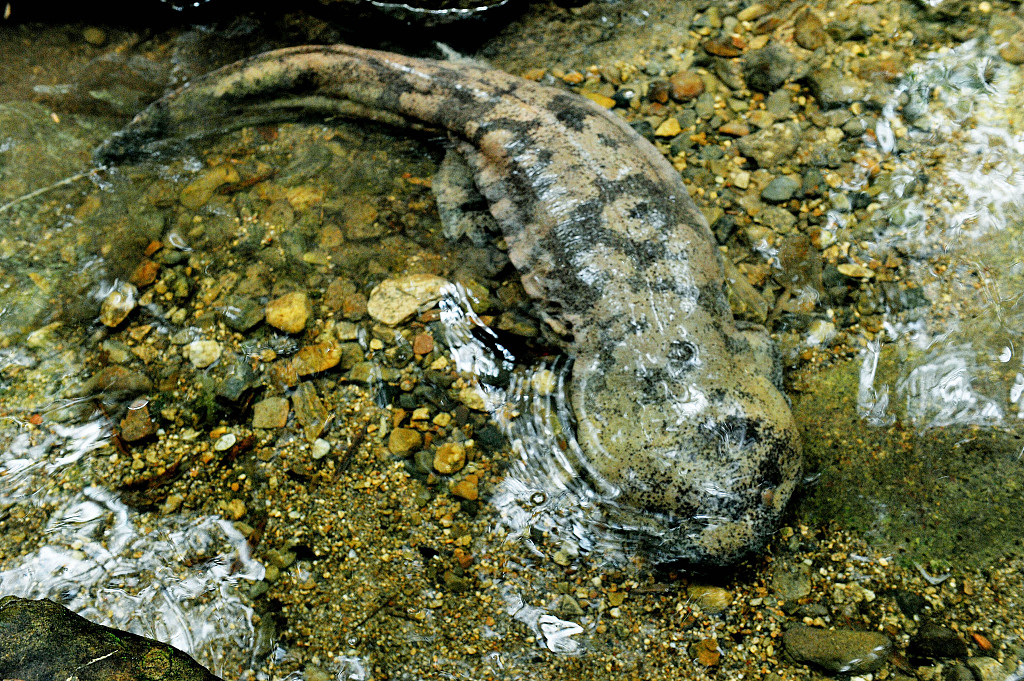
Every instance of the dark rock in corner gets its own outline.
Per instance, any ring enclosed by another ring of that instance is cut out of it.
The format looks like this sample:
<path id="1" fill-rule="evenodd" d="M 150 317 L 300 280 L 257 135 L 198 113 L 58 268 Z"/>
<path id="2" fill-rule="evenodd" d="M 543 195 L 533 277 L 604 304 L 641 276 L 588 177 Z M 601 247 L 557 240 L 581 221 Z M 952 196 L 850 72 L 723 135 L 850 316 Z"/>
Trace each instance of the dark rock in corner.
<path id="1" fill-rule="evenodd" d="M 221 681 L 186 654 L 171 646 L 127 632 L 93 623 L 54 602 L 47 600 L 29 600 L 8 595 L 0 600 L 0 678 L 46 681 L 77 678 L 92 681 Z"/>

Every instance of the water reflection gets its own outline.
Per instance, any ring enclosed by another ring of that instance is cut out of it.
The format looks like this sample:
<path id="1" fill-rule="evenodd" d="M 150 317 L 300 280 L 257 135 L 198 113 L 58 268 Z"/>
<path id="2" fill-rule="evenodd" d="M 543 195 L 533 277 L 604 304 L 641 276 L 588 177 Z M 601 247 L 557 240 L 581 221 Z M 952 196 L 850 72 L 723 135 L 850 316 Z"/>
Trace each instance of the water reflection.
<path id="1" fill-rule="evenodd" d="M 15 565 L 0 571 L 0 589 L 4 594 L 33 599 L 46 598 L 57 601 L 90 620 L 170 643 L 191 655 L 219 675 L 232 676 L 256 662 L 246 654 L 254 649 L 256 633 L 252 609 L 239 594 L 239 587 L 263 579 L 264 567 L 251 559 L 247 541 L 229 521 L 216 517 L 167 516 L 143 521 L 111 492 L 94 486 L 68 493 L 44 482 L 78 462 L 105 439 L 107 431 L 102 422 L 95 421 L 80 427 L 59 427 L 39 444 L 29 445 L 29 433 L 17 437 L 0 454 L 1 503 L 7 514 L 24 515 L 28 498 L 49 512 L 38 542 L 26 537 L 25 545 L 41 546 L 22 555 Z"/>
<path id="2" fill-rule="evenodd" d="M 1013 341 L 1024 332 L 1024 312 L 1018 304 L 1024 215 L 1024 124 L 1020 115 L 1024 78 L 1020 68 L 1001 61 L 996 55 L 997 46 L 973 40 L 954 48 L 945 48 L 910 69 L 876 126 L 875 144 L 882 152 L 891 181 L 875 196 L 880 206 L 873 218 L 878 251 L 894 247 L 908 255 L 911 278 L 920 284 L 934 308 L 930 314 L 909 319 L 898 314 L 886 323 L 884 333 L 868 347 L 861 375 L 860 409 L 878 423 L 897 417 L 920 428 L 960 425 L 1011 425 L 1006 416 L 1018 410 L 1021 357 Z M 874 375 L 878 353 L 884 351 L 899 355 L 902 371 L 887 383 Z M 898 149 L 893 130 L 900 132 Z"/>

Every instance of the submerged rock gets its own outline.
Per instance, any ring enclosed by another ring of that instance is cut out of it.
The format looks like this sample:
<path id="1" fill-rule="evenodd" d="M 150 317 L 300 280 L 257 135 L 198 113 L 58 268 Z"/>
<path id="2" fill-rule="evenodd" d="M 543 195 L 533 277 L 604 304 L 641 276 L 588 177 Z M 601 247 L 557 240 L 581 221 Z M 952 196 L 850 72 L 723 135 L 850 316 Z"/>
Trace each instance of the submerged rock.
<path id="1" fill-rule="evenodd" d="M 833 674 L 857 674 L 875 671 L 881 668 L 887 660 L 893 649 L 892 641 L 885 635 L 877 632 L 846 630 L 827 630 L 798 625 L 784 634 L 785 651 L 796 661 L 815 665 Z"/>
<path id="2" fill-rule="evenodd" d="M 93 623 L 58 604 L 48 600 L 29 600 L 8 595 L 0 600 L 0 679 L 66 679 L 79 678 L 99 681 L 220 681 L 217 677 L 186 654 L 169 645 L 128 632 Z M 87 666 L 89 674 L 82 674 Z"/>

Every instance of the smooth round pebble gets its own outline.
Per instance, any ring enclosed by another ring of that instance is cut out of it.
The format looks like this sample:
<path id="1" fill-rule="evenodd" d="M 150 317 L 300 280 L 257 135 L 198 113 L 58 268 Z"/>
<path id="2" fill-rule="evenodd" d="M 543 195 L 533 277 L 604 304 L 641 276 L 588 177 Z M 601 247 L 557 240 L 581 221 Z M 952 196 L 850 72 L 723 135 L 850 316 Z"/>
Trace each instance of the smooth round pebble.
<path id="1" fill-rule="evenodd" d="M 329 453 L 331 448 L 329 443 L 325 440 L 321 438 L 317 438 L 313 443 L 311 450 L 312 457 L 315 461 L 321 459 Z"/>
<path id="2" fill-rule="evenodd" d="M 209 366 L 219 359 L 222 353 L 222 347 L 217 341 L 209 340 L 195 340 L 188 345 L 189 359 L 196 368 L 205 368 Z"/>

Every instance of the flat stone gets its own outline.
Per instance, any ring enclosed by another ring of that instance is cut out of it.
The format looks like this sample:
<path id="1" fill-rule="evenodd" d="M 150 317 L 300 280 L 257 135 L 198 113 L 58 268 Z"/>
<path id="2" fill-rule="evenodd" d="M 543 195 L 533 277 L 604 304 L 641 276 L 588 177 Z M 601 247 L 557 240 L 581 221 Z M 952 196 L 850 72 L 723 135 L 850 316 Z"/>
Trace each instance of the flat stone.
<path id="1" fill-rule="evenodd" d="M 367 361 L 361 361 L 354 364 L 349 372 L 348 379 L 354 382 L 367 384 L 379 377 L 379 367 L 376 363 Z M 360 351 L 360 357 L 362 356 Z"/>
<path id="2" fill-rule="evenodd" d="M 1015 669 L 1007 669 L 995 659 L 988 657 L 972 657 L 966 663 L 969 668 L 968 674 L 972 671 L 974 672 L 973 676 L 965 677 L 981 681 L 1006 681 L 1011 678 L 1015 677 L 1014 673 Z"/>
<path id="3" fill-rule="evenodd" d="M 451 490 L 452 494 L 471 501 L 479 499 L 478 482 L 476 475 L 469 475 L 464 479 L 452 485 Z"/>
<path id="4" fill-rule="evenodd" d="M 752 51 L 744 56 L 743 73 L 747 86 L 753 91 L 768 94 L 780 88 L 792 72 L 793 59 L 785 49 L 775 46 L 771 46 Z"/>
<path id="5" fill-rule="evenodd" d="M 135 442 L 152 436 L 156 431 L 156 427 L 151 418 L 148 409 L 148 405 L 143 405 L 138 408 L 130 408 L 120 424 L 120 434 L 123 439 L 128 442 Z"/>
<path id="6" fill-rule="evenodd" d="M 367 312 L 375 320 L 391 326 L 397 325 L 423 310 L 433 306 L 441 297 L 440 290 L 449 283 L 443 278 L 427 274 L 415 274 L 383 281 L 372 290 L 367 305 Z"/>
<path id="7" fill-rule="evenodd" d="M 378 238 L 384 233 L 384 227 L 378 220 L 378 210 L 366 201 L 354 201 L 345 207 L 344 214 L 345 221 L 344 234 L 348 240 L 362 240 Z"/>
<path id="8" fill-rule="evenodd" d="M 802 133 L 799 126 L 790 122 L 773 124 L 769 127 L 752 134 L 739 138 L 736 143 L 737 147 L 744 156 L 751 158 L 762 168 L 771 168 L 783 162 L 791 157 L 798 147 Z"/>
<path id="9" fill-rule="evenodd" d="M 179 197 L 180 203 L 187 208 L 195 210 L 203 206 L 212 198 L 218 187 L 224 184 L 239 182 L 239 176 L 234 167 L 230 164 L 226 163 L 201 171 L 194 180 L 184 187 Z"/>
<path id="10" fill-rule="evenodd" d="M 396 456 L 406 457 L 422 447 L 423 441 L 421 433 L 417 430 L 406 428 L 396 428 L 389 434 L 388 445 L 389 451 Z"/>
<path id="11" fill-rule="evenodd" d="M 804 626 L 797 626 L 785 632 L 783 639 L 784 646 L 789 655 L 798 662 L 815 665 L 832 674 L 860 674 L 876 671 L 884 665 L 893 650 L 892 641 L 886 636 L 877 632 L 846 630 L 841 629 L 833 630 L 820 629 Z"/>
<path id="12" fill-rule="evenodd" d="M 220 311 L 226 325 L 233 330 L 245 333 L 264 319 L 264 307 L 250 297 L 233 295 L 228 297 Z"/>
<path id="13" fill-rule="evenodd" d="M 255 404 L 253 408 L 253 419 L 252 426 L 255 428 L 269 429 L 274 428 L 282 428 L 286 425 L 289 412 L 289 406 L 288 399 L 284 397 L 269 397 Z"/>
<path id="14" fill-rule="evenodd" d="M 308 382 L 303 382 L 297 386 L 292 398 L 297 421 L 303 426 L 304 435 L 309 442 L 315 441 L 323 431 L 330 419 L 330 416 L 318 395 L 313 384 Z"/>
<path id="15" fill-rule="evenodd" d="M 742 50 L 733 39 L 727 36 L 706 40 L 702 45 L 703 49 L 708 53 L 715 56 L 730 58 L 736 57 L 742 54 Z"/>
<path id="16" fill-rule="evenodd" d="M 805 9 L 797 18 L 794 28 L 794 38 L 799 46 L 812 51 L 817 49 L 825 44 L 826 40 L 826 36 L 822 22 L 813 12 Z"/>
<path id="17" fill-rule="evenodd" d="M 154 383 L 145 375 L 119 366 L 108 366 L 88 380 L 82 387 L 80 394 L 87 395 L 98 392 L 113 396 L 121 394 L 137 394 L 151 391 Z"/>
<path id="18" fill-rule="evenodd" d="M 800 187 L 800 183 L 793 179 L 787 176 L 780 176 L 773 179 L 761 192 L 761 198 L 766 201 L 774 203 L 781 203 L 790 200 L 796 193 Z"/>
<path id="19" fill-rule="evenodd" d="M 855 102 L 863 100 L 865 96 L 865 88 L 859 81 L 842 75 L 837 69 L 826 69 L 818 71 L 814 71 L 806 77 L 809 88 L 823 110 L 845 106 Z"/>
<path id="20" fill-rule="evenodd" d="M 342 356 L 342 350 L 340 344 L 329 342 L 309 345 L 304 347 L 297 352 L 292 361 L 298 376 L 304 376 L 325 371 L 339 364 Z"/>
<path id="21" fill-rule="evenodd" d="M 294 292 L 283 295 L 267 304 L 265 314 L 267 323 L 271 326 L 287 333 L 299 333 L 303 331 L 310 314 L 310 305 L 307 295 L 302 292 Z"/>
<path id="22" fill-rule="evenodd" d="M 796 216 L 788 210 L 782 207 L 769 205 L 760 210 L 754 217 L 755 222 L 759 224 L 767 227 L 773 232 L 777 234 L 787 234 L 791 232 L 797 221 Z"/>
<path id="23" fill-rule="evenodd" d="M 726 589 L 715 586 L 693 584 L 687 590 L 687 594 L 692 601 L 699 605 L 702 610 L 706 612 L 713 613 L 720 612 L 729 606 L 733 600 L 733 594 Z"/>

